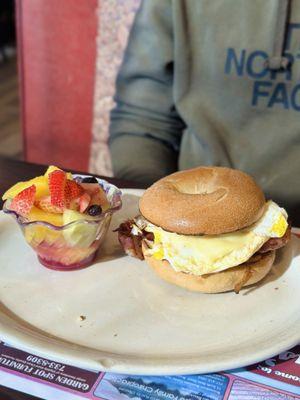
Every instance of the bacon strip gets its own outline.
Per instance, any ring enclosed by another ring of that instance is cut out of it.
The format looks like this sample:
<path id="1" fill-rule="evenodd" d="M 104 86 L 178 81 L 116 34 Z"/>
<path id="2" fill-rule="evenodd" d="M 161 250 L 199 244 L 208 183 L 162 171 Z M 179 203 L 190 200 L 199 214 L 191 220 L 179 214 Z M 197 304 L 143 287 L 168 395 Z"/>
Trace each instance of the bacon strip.
<path id="1" fill-rule="evenodd" d="M 154 240 L 154 235 L 151 233 L 143 230 L 137 235 L 133 234 L 132 232 L 134 220 L 128 220 L 122 223 L 117 229 L 113 230 L 118 232 L 118 238 L 119 242 L 123 248 L 126 253 L 127 254 L 138 259 L 143 260 L 144 258 L 142 250 L 142 241 L 145 239 L 152 241 Z"/>
<path id="2" fill-rule="evenodd" d="M 144 258 L 142 250 L 142 240 L 154 241 L 154 237 L 153 233 L 148 232 L 143 229 L 140 229 L 140 233 L 136 235 L 132 233 L 133 226 L 135 223 L 135 219 L 130 219 L 120 224 L 121 225 L 116 229 L 114 230 L 118 232 L 118 239 L 125 252 L 129 255 L 138 259 L 143 260 Z M 259 255 L 265 253 L 269 251 L 275 250 L 285 246 L 290 239 L 291 235 L 291 225 L 289 225 L 283 237 L 279 238 L 270 238 L 252 257 L 250 260 L 252 260 L 254 256 L 259 257 Z M 236 285 L 237 287 L 237 293 L 239 290 L 240 282 Z M 242 279 L 248 279 L 242 284 L 246 283 L 249 278 L 245 277 Z"/>
<path id="3" fill-rule="evenodd" d="M 290 239 L 291 237 L 291 225 L 289 225 L 284 235 L 280 238 L 270 238 L 258 251 L 258 253 L 265 253 L 272 250 L 276 250 L 286 245 Z"/>

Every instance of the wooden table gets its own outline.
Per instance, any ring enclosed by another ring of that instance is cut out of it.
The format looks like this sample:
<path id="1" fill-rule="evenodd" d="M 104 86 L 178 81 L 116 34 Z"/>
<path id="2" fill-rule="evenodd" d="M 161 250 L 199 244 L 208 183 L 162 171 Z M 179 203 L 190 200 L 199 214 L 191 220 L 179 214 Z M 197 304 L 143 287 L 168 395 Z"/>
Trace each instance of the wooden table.
<path id="1" fill-rule="evenodd" d="M 34 164 L 21 161 L 12 160 L 7 158 L 0 157 L 0 209 L 2 206 L 2 202 L 1 198 L 3 193 L 11 186 L 19 181 L 24 181 L 43 174 L 47 168 L 47 166 Z M 0 400 L 34 400 L 39 398 L 31 396 L 27 394 L 21 393 L 3 386 L 2 387 L 0 382 Z M 111 182 L 117 186 L 121 188 L 129 187 L 136 188 L 141 188 L 141 186 L 131 181 L 120 180 L 113 178 L 102 177 Z M 72 171 L 75 172 L 81 172 L 79 171 Z"/>

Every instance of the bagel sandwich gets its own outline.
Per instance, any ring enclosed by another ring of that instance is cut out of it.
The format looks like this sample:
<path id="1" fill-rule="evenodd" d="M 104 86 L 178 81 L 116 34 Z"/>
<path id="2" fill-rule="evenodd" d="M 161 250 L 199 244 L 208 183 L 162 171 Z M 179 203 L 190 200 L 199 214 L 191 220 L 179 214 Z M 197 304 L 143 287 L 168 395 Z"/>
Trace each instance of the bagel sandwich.
<path id="1" fill-rule="evenodd" d="M 117 230 L 119 241 L 127 254 L 145 260 L 161 278 L 171 283 L 189 290 L 208 293 L 218 293 L 234 290 L 237 294 L 242 287 L 256 283 L 263 279 L 271 269 L 274 262 L 276 250 L 285 245 L 290 238 L 291 228 L 288 223 L 286 211 L 271 200 L 266 201 L 264 194 L 252 177 L 241 171 L 223 167 L 200 167 L 178 172 L 163 178 L 156 182 L 145 191 L 139 202 L 140 215 L 121 224 Z"/>

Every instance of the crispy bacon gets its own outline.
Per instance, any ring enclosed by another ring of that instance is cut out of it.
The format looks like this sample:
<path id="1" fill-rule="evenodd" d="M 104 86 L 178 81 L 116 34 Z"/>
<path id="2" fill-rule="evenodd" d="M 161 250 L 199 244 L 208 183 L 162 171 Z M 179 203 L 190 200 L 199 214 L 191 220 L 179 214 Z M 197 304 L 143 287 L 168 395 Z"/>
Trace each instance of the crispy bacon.
<path id="1" fill-rule="evenodd" d="M 291 235 L 291 225 L 289 225 L 284 235 L 280 238 L 270 238 L 258 251 L 258 253 L 265 253 L 272 250 L 276 250 L 286 245 L 290 239 Z"/>
<path id="2" fill-rule="evenodd" d="M 125 252 L 130 256 L 143 260 L 144 258 L 141 245 L 142 240 L 143 239 L 138 236 L 132 234 L 133 222 L 133 220 L 128 220 L 123 223 L 121 223 L 119 227 L 114 231 L 118 231 L 118 239 Z"/>
<path id="3" fill-rule="evenodd" d="M 136 234 L 132 234 L 133 227 L 135 220 L 128 220 L 123 223 L 121 223 L 119 227 L 114 231 L 118 231 L 118 239 L 125 252 L 129 255 L 138 259 L 143 260 L 144 258 L 142 250 L 142 240 L 154 241 L 154 237 L 152 233 L 144 231 L 145 230 L 140 230 L 140 233 Z"/>
<path id="4" fill-rule="evenodd" d="M 145 226 L 138 228 L 134 219 L 130 219 L 120 224 L 121 225 L 114 231 L 118 231 L 118 239 L 125 252 L 131 256 L 143 260 L 144 258 L 142 247 L 142 242 L 146 243 L 155 239 L 153 233 L 148 232 L 143 229 Z M 278 249 L 286 245 L 291 236 L 291 225 L 289 225 L 283 237 L 279 238 L 270 238 L 244 265 L 256 262 L 263 256 L 261 255 L 270 251 Z M 252 274 L 251 269 L 246 269 L 242 278 L 235 285 L 234 290 L 237 294 L 241 289 L 249 280 Z M 133 234 L 134 227 L 136 228 Z"/>

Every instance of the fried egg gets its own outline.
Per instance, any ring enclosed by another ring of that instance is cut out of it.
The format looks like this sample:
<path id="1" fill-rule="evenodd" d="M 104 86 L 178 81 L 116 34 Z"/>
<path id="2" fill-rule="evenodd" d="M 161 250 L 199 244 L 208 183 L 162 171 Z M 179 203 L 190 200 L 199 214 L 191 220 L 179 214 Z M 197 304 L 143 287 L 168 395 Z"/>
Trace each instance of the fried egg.
<path id="1" fill-rule="evenodd" d="M 266 209 L 263 215 L 255 224 L 251 226 L 236 232 L 219 235 L 208 235 L 198 236 L 182 235 L 166 231 L 161 228 L 150 223 L 147 223 L 145 230 L 154 234 L 154 244 L 147 250 L 148 254 L 159 260 L 164 259 L 168 261 L 175 271 L 182 272 L 191 273 L 195 275 L 200 275 L 219 272 L 226 269 L 236 266 L 245 262 L 271 238 L 283 236 L 288 226 L 287 219 L 287 214 L 285 210 L 272 201 L 266 202 Z"/>

